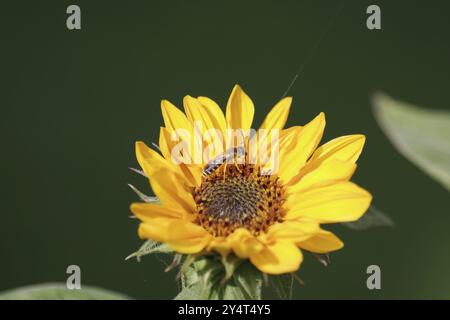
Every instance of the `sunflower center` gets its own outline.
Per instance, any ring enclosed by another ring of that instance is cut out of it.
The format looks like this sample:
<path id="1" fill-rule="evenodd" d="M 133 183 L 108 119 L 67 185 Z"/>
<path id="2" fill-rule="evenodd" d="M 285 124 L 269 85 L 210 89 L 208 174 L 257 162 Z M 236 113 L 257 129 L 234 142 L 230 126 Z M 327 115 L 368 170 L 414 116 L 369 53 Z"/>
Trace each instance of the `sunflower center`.
<path id="1" fill-rule="evenodd" d="M 194 190 L 194 196 L 197 206 L 197 216 L 195 222 L 203 227 L 214 236 L 227 236 L 238 228 L 246 228 L 255 235 L 264 231 L 275 222 L 282 221 L 283 215 L 282 206 L 284 193 L 277 176 L 261 174 L 257 166 L 249 164 L 223 164 L 204 175 L 201 185 Z"/>

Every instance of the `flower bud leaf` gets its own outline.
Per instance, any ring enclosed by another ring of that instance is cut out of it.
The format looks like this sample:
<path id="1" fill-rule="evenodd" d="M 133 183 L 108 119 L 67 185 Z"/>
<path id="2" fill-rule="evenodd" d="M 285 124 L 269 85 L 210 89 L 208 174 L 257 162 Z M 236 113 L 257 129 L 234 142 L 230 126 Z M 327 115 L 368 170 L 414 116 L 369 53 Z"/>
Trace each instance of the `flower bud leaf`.
<path id="1" fill-rule="evenodd" d="M 167 244 L 163 244 L 152 240 L 148 240 L 144 242 L 144 243 L 137 251 L 132 253 L 125 258 L 125 260 L 128 260 L 132 258 L 136 258 L 139 263 L 141 259 L 141 257 L 154 253 L 172 253 L 174 252 L 172 248 L 170 248 Z"/>
<path id="2" fill-rule="evenodd" d="M 149 196 L 145 194 L 139 190 L 134 186 L 133 185 L 128 183 L 127 185 L 135 192 L 142 201 L 149 203 L 159 203 L 159 199 L 156 197 Z"/>
<path id="3" fill-rule="evenodd" d="M 233 255 L 221 258 L 215 255 L 203 255 L 198 257 L 188 256 L 185 263 L 182 267 L 181 275 L 182 291 L 174 298 L 178 300 L 190 299 L 227 300 L 246 299 L 257 300 L 261 299 L 262 281 L 262 274 L 247 261 L 242 260 Z"/>

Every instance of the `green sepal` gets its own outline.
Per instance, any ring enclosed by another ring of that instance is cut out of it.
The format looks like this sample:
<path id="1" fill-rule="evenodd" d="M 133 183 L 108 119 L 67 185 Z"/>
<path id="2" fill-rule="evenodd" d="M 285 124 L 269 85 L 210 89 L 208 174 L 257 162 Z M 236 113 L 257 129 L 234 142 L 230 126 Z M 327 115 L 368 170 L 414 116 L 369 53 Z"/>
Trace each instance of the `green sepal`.
<path id="1" fill-rule="evenodd" d="M 137 251 L 132 253 L 125 258 L 125 260 L 128 260 L 132 258 L 136 258 L 139 263 L 141 259 L 141 257 L 154 253 L 173 253 L 174 251 L 173 249 L 166 244 L 157 242 L 152 240 L 148 240 L 144 242 L 144 243 Z"/>
<path id="2" fill-rule="evenodd" d="M 205 255 L 195 256 L 191 255 L 187 257 L 181 268 L 181 292 L 174 298 L 178 300 L 190 299 L 199 300 L 241 300 L 245 299 L 252 300 L 257 300 L 261 299 L 262 284 L 262 273 L 255 268 L 249 261 L 240 259 L 233 254 L 223 257 L 216 254 L 207 254 Z"/>

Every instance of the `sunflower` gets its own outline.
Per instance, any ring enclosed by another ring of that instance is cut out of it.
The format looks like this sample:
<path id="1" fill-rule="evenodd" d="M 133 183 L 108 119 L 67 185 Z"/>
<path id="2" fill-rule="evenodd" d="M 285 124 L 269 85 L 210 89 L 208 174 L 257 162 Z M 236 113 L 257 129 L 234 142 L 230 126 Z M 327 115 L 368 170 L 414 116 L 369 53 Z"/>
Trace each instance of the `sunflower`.
<path id="1" fill-rule="evenodd" d="M 136 157 L 160 203 L 133 203 L 130 210 L 141 221 L 137 232 L 141 238 L 165 243 L 177 252 L 184 254 L 194 254 L 214 251 L 223 256 L 233 254 L 242 259 L 247 259 L 264 274 L 280 274 L 294 272 L 299 268 L 303 259 L 302 250 L 317 253 L 326 253 L 343 248 L 343 242 L 331 232 L 321 228 L 321 224 L 355 221 L 360 218 L 368 208 L 372 198 L 370 193 L 349 181 L 356 169 L 356 163 L 365 142 L 364 135 L 347 135 L 332 140 L 318 147 L 325 127 L 325 116 L 322 112 L 306 125 L 284 128 L 292 101 L 291 97 L 284 98 L 275 105 L 263 121 L 260 129 L 279 131 L 278 144 L 278 170 L 263 172 L 264 164 L 250 162 L 247 152 L 250 138 L 245 139 L 246 152 L 242 160 L 233 150 L 231 165 L 228 161 L 219 163 L 203 160 L 193 163 L 172 161 L 175 148 L 174 134 L 180 128 L 191 134 L 200 122 L 202 132 L 213 129 L 225 135 L 228 129 L 247 130 L 251 128 L 254 115 L 254 106 L 252 101 L 237 84 L 233 89 L 227 103 L 225 116 L 217 103 L 208 98 L 186 96 L 183 101 L 185 113 L 166 100 L 160 102 L 165 126 L 160 128 L 159 150 L 150 149 L 142 142 L 136 142 Z M 209 154 L 214 158 L 226 156 L 226 151 L 218 152 L 213 150 Z M 178 134 L 179 139 L 191 146 L 195 143 Z M 189 152 L 177 152 L 184 157 L 190 157 Z"/>

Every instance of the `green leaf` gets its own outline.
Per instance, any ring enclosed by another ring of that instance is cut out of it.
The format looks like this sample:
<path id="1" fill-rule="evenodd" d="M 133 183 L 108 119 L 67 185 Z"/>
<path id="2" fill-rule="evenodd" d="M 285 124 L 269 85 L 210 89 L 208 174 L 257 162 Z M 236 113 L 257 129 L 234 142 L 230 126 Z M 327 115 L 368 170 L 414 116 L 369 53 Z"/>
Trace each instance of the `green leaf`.
<path id="1" fill-rule="evenodd" d="M 149 254 L 156 253 L 171 253 L 175 251 L 166 244 L 161 243 L 151 240 L 147 240 L 137 251 L 129 255 L 124 260 L 128 260 L 132 258 L 136 258 L 139 263 L 141 258 L 142 257 Z"/>
<path id="2" fill-rule="evenodd" d="M 94 287 L 84 286 L 80 289 L 69 290 L 64 283 L 50 283 L 44 284 L 34 285 L 13 289 L 0 293 L 0 300 L 119 300 L 130 299 L 126 296 L 112 291 Z"/>
<path id="3" fill-rule="evenodd" d="M 380 126 L 397 150 L 407 158 L 448 190 L 450 190 L 450 112 L 442 110 L 436 110 L 420 108 L 407 103 L 395 100 L 383 94 L 378 94 L 373 97 L 374 114 Z"/>
<path id="4" fill-rule="evenodd" d="M 395 225 L 392 219 L 388 215 L 371 205 L 366 213 L 358 220 L 354 222 L 342 223 L 345 226 L 351 229 L 358 230 L 365 230 L 374 227 L 392 227 Z"/>

